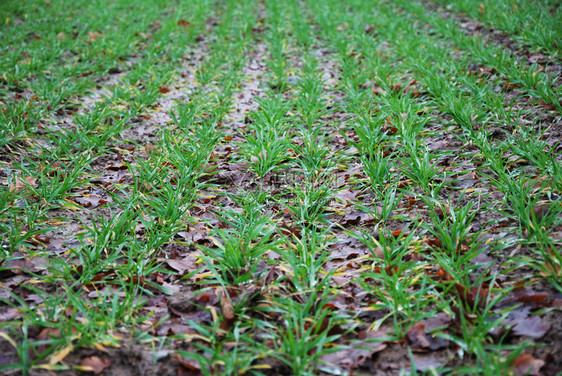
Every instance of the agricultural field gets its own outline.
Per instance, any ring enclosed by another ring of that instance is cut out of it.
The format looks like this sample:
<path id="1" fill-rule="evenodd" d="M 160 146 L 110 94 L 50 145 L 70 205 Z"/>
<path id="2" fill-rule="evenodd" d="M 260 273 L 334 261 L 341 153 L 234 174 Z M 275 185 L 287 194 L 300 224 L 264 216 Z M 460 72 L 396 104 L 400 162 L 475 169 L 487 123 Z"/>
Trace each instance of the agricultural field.
<path id="1" fill-rule="evenodd" d="M 562 370 L 562 6 L 558 0 L 198 0 L 3 0 L 0 6 L 0 374 L 7 375 L 441 375 L 558 375 Z"/>

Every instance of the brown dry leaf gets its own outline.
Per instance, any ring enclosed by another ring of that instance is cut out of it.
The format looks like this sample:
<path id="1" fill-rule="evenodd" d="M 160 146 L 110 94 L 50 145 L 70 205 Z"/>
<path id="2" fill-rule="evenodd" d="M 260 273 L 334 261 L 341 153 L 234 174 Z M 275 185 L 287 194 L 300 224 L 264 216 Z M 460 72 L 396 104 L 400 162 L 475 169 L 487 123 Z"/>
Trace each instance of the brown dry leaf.
<path id="1" fill-rule="evenodd" d="M 396 231 L 392 231 L 392 237 L 393 235 L 396 239 L 397 238 L 403 235 L 405 236 L 409 235 L 407 234 L 409 233 L 405 233 L 403 234 L 403 230 L 394 230 Z"/>
<path id="2" fill-rule="evenodd" d="M 427 239 L 425 242 L 427 245 L 433 248 L 438 248 L 442 247 L 442 242 L 437 238 L 430 238 L 432 239 Z"/>
<path id="3" fill-rule="evenodd" d="M 433 371 L 429 374 L 438 374 L 434 371 L 437 369 L 443 365 L 443 362 L 431 355 L 427 354 L 428 355 L 413 355 L 413 362 L 418 372 L 422 372 Z"/>
<path id="4" fill-rule="evenodd" d="M 85 195 L 83 196 L 74 198 L 74 201 L 83 207 L 92 209 L 102 205 L 104 205 L 110 202 L 113 202 L 111 198 L 104 199 L 96 195 Z"/>
<path id="5" fill-rule="evenodd" d="M 17 193 L 23 190 L 27 187 L 29 186 L 36 187 L 37 185 L 37 178 L 36 178 L 32 176 L 24 176 L 26 177 L 17 176 L 15 184 L 9 186 L 9 188 L 10 192 L 14 192 Z"/>
<path id="6" fill-rule="evenodd" d="M 419 352 L 419 351 L 423 352 L 427 351 L 430 346 L 429 340 L 426 338 L 424 330 L 425 325 L 422 323 L 417 323 L 409 328 L 406 335 L 411 345 L 412 351 Z"/>
<path id="7" fill-rule="evenodd" d="M 50 359 L 49 362 L 50 365 L 54 365 L 59 363 L 60 362 L 73 350 L 72 346 L 67 346 L 53 355 Z"/>
<path id="8" fill-rule="evenodd" d="M 180 19 L 179 21 L 178 19 L 177 25 L 180 27 L 184 28 L 188 28 L 191 24 L 191 23 L 184 19 Z"/>
<path id="9" fill-rule="evenodd" d="M 106 357 L 91 356 L 91 357 L 82 358 L 81 365 L 85 370 L 92 372 L 97 375 L 101 374 L 105 369 L 111 366 L 111 361 Z"/>
<path id="10" fill-rule="evenodd" d="M 481 308 L 481 309 L 485 308 L 487 298 L 489 294 L 489 290 L 483 287 L 473 287 L 469 289 L 462 285 L 456 282 L 455 286 L 458 294 L 462 301 L 466 304 L 473 309 L 477 307 Z"/>
<path id="11" fill-rule="evenodd" d="M 514 290 L 514 295 L 517 301 L 521 303 L 526 304 L 537 306 L 547 306 L 550 300 L 548 294 L 543 292 L 538 292 L 528 289 L 518 288 Z"/>
<path id="12" fill-rule="evenodd" d="M 100 33 L 98 32 L 89 32 L 88 35 L 88 39 L 91 41 L 95 41 L 100 37 Z"/>
<path id="13" fill-rule="evenodd" d="M 0 322 L 6 321 L 10 321 L 18 319 L 22 317 L 22 313 L 18 310 L 20 309 L 10 307 L 5 309 L 0 310 Z"/>
<path id="14" fill-rule="evenodd" d="M 169 259 L 170 260 L 166 260 L 166 262 L 171 268 L 175 270 L 181 274 L 183 274 L 188 270 L 190 269 L 192 265 L 188 263 L 183 260 L 179 260 Z"/>
<path id="15" fill-rule="evenodd" d="M 171 90 L 168 88 L 164 86 L 163 86 L 161 87 L 160 87 L 159 91 L 161 94 L 165 94 L 170 92 Z"/>
<path id="16" fill-rule="evenodd" d="M 333 353 L 322 356 L 322 360 L 331 364 L 339 366 L 346 369 L 360 367 L 376 353 L 383 350 L 388 346 L 382 341 L 389 336 L 382 330 L 374 331 L 370 330 L 359 332 L 359 337 L 361 341 L 355 343 L 349 348 Z M 373 342 L 369 341 L 374 339 L 378 339 Z"/>
<path id="17" fill-rule="evenodd" d="M 375 83 L 372 87 L 371 90 L 373 94 L 378 95 L 385 95 L 386 93 L 386 91 L 379 86 L 379 85 Z"/>
<path id="18" fill-rule="evenodd" d="M 558 252 L 555 250 L 551 250 L 551 255 L 553 256 L 551 260 L 547 260 L 543 265 L 545 269 L 541 270 L 540 274 L 544 276 L 544 277 L 548 277 L 552 275 L 553 274 L 556 276 L 561 276 L 562 274 L 562 266 L 557 260 L 557 256 L 554 255 L 554 252 Z"/>
<path id="19" fill-rule="evenodd" d="M 407 337 L 412 347 L 412 351 L 417 352 L 426 352 L 430 350 L 437 350 L 448 346 L 448 341 L 442 338 L 436 337 L 432 335 L 425 332 L 425 325 L 423 322 L 419 322 L 408 329 L 407 333 Z"/>
<path id="20" fill-rule="evenodd" d="M 172 354 L 171 357 L 177 361 L 181 366 L 190 371 L 201 371 L 199 364 L 196 360 L 192 359 L 187 359 L 176 353 Z"/>
<path id="21" fill-rule="evenodd" d="M 222 288 L 218 288 L 216 292 L 217 296 L 220 300 L 221 309 L 224 319 L 220 324 L 219 327 L 223 332 L 216 333 L 221 336 L 225 334 L 225 332 L 231 329 L 234 324 L 236 319 L 232 306 L 232 302 Z"/>
<path id="22" fill-rule="evenodd" d="M 479 9 L 480 14 L 483 15 L 484 15 L 485 11 L 485 6 L 484 4 L 480 4 Z"/>
<path id="23" fill-rule="evenodd" d="M 224 292 L 222 288 L 218 288 L 220 289 L 217 289 L 217 294 L 220 299 L 221 309 L 223 315 L 225 319 L 234 319 L 235 316 L 233 311 L 232 304 L 230 300 L 226 294 Z"/>
<path id="24" fill-rule="evenodd" d="M 513 373 L 514 376 L 522 376 L 529 375 L 531 376 L 538 375 L 541 368 L 545 363 L 544 361 L 540 359 L 534 358 L 532 354 L 526 353 L 522 353 L 512 362 L 512 366 L 514 366 Z"/>

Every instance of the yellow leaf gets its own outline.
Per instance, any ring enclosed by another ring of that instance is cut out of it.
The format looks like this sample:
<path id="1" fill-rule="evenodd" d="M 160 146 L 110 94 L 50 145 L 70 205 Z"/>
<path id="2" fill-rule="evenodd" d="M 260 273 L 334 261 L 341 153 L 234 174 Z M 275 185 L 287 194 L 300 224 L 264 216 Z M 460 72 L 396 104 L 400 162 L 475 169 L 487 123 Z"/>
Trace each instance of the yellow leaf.
<path id="1" fill-rule="evenodd" d="M 64 200 L 65 202 L 62 206 L 62 208 L 71 210 L 75 211 L 82 210 L 86 210 L 85 208 L 72 201 L 65 198 Z"/>
<path id="2" fill-rule="evenodd" d="M 54 365 L 58 363 L 64 359 L 73 349 L 71 346 L 67 346 L 58 352 L 53 355 L 49 361 L 49 365 Z"/>

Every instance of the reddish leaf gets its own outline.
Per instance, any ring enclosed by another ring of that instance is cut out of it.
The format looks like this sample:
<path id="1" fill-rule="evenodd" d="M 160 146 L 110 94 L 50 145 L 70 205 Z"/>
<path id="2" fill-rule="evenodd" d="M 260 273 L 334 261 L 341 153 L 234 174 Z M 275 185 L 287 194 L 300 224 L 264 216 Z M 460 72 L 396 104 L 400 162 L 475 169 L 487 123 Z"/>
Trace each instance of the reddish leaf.
<path id="1" fill-rule="evenodd" d="M 431 239 L 427 239 L 425 242 L 427 245 L 433 248 L 438 248 L 442 247 L 442 242 L 437 238 L 433 238 Z"/>
<path id="2" fill-rule="evenodd" d="M 528 375 L 533 376 L 539 374 L 540 369 L 545 363 L 543 360 L 534 358 L 532 354 L 526 353 L 522 353 L 512 362 L 512 366 L 514 366 L 513 372 L 514 376 L 523 376 Z"/>
<path id="3" fill-rule="evenodd" d="M 191 24 L 190 22 L 184 19 L 179 19 L 177 23 L 178 26 L 184 28 L 184 29 L 188 28 Z"/>
<path id="4" fill-rule="evenodd" d="M 160 87 L 159 91 L 161 94 L 165 94 L 170 92 L 171 90 L 168 88 L 163 86 L 161 87 Z"/>
<path id="5" fill-rule="evenodd" d="M 517 301 L 522 303 L 527 304 L 543 306 L 544 304 L 548 305 L 549 298 L 548 294 L 525 289 L 517 289 L 514 291 Z"/>
<path id="6" fill-rule="evenodd" d="M 190 371 L 200 371 L 201 369 L 198 362 L 192 359 L 188 359 L 181 357 L 181 355 L 175 353 L 170 356 L 177 361 L 181 366 Z"/>

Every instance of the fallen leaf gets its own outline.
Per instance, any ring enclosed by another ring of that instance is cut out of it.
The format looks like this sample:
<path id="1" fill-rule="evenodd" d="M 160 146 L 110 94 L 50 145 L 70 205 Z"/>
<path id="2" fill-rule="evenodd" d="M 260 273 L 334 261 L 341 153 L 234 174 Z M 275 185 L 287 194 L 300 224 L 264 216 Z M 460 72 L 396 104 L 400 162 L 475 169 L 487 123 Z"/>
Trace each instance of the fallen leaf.
<path id="1" fill-rule="evenodd" d="M 22 317 L 22 313 L 16 308 L 8 307 L 10 308 L 5 308 L 0 310 L 0 322 L 5 321 L 10 321 L 18 319 Z"/>
<path id="2" fill-rule="evenodd" d="M 421 321 L 425 326 L 425 331 L 428 332 L 438 328 L 448 327 L 451 321 L 451 317 L 445 313 L 443 312 L 442 312 L 433 317 Z"/>
<path id="3" fill-rule="evenodd" d="M 424 356 L 417 355 L 413 355 L 413 362 L 415 365 L 417 371 L 422 372 L 433 371 L 437 369 L 443 365 L 443 362 L 430 355 L 422 355 Z M 430 374 L 437 374 L 435 371 Z"/>
<path id="4" fill-rule="evenodd" d="M 184 289 L 180 289 L 180 291 L 169 297 L 167 306 L 170 311 L 171 312 L 178 316 L 194 312 L 197 308 L 195 294 L 185 287 Z"/>
<path id="5" fill-rule="evenodd" d="M 101 35 L 97 32 L 89 32 L 88 34 L 88 38 L 90 41 L 94 41 L 98 39 L 100 36 Z"/>
<path id="6" fill-rule="evenodd" d="M 74 201 L 83 207 L 92 209 L 102 205 L 104 205 L 110 202 L 113 202 L 111 198 L 104 199 L 99 196 L 95 195 L 85 195 L 83 196 L 74 198 Z"/>
<path id="7" fill-rule="evenodd" d="M 479 11 L 481 15 L 484 15 L 485 11 L 485 6 L 484 4 L 480 4 L 479 7 Z"/>
<path id="8" fill-rule="evenodd" d="M 83 358 L 81 362 L 83 369 L 92 372 L 97 375 L 101 374 L 103 371 L 111 365 L 111 361 L 106 357 L 101 358 L 97 356 L 90 356 L 92 357 Z"/>
<path id="9" fill-rule="evenodd" d="M 384 331 L 380 330 L 376 331 L 369 330 L 358 333 L 361 340 L 352 344 L 349 348 L 322 356 L 322 360 L 328 363 L 345 368 L 354 368 L 362 365 L 376 353 L 383 350 L 388 346 L 384 343 L 383 339 L 388 337 Z M 376 341 L 371 340 L 376 339 Z"/>
<path id="10" fill-rule="evenodd" d="M 513 373 L 514 376 L 523 376 L 527 375 L 531 376 L 538 375 L 541 367 L 546 363 L 543 360 L 534 358 L 532 354 L 526 353 L 521 353 L 517 358 L 512 361 L 512 366 L 514 366 Z"/>
<path id="11" fill-rule="evenodd" d="M 481 309 L 485 308 L 489 293 L 489 290 L 483 287 L 473 287 L 468 289 L 461 284 L 457 283 L 455 285 L 458 295 L 464 303 L 468 306 L 473 309 L 477 307 Z"/>
<path id="12" fill-rule="evenodd" d="M 190 371 L 201 371 L 199 364 L 196 360 L 192 359 L 187 359 L 176 353 L 177 354 L 172 354 L 171 357 L 177 361 L 181 366 Z"/>
<path id="13" fill-rule="evenodd" d="M 17 176 L 15 184 L 9 186 L 10 193 L 11 192 L 13 192 L 17 193 L 23 190 L 29 186 L 34 187 L 36 187 L 37 183 L 37 178 L 36 178 L 32 176 L 24 176 L 26 177 Z"/>
<path id="14" fill-rule="evenodd" d="M 543 336 L 550 330 L 551 326 L 548 322 L 543 321 L 539 316 L 535 316 L 533 317 L 524 319 L 518 322 L 518 324 L 513 328 L 513 332 L 515 335 L 535 338 L 539 338 Z"/>
<path id="15" fill-rule="evenodd" d="M 223 315 L 224 319 L 220 324 L 219 328 L 225 331 L 230 330 L 234 324 L 235 320 L 235 315 L 232 307 L 232 303 L 230 299 L 227 295 L 222 288 L 217 288 L 216 293 L 220 300 L 221 311 Z M 217 333 L 220 335 L 223 333 Z"/>
<path id="16" fill-rule="evenodd" d="M 192 265 L 182 260 L 178 260 L 170 259 L 165 261 L 167 262 L 166 263 L 173 269 L 177 271 L 182 275 L 188 270 L 192 267 Z"/>
<path id="17" fill-rule="evenodd" d="M 425 332 L 425 325 L 422 321 L 409 328 L 406 335 L 411 345 L 412 351 L 417 352 L 425 352 L 431 350 L 437 350 L 448 346 L 448 341 L 442 338 L 436 337 L 432 335 Z"/>
<path id="18" fill-rule="evenodd" d="M 67 346 L 53 355 L 50 359 L 49 362 L 50 365 L 54 365 L 58 363 L 64 359 L 73 349 L 73 347 L 71 346 Z"/>
<path id="19" fill-rule="evenodd" d="M 179 21 L 178 19 L 177 25 L 180 27 L 184 28 L 184 29 L 190 26 L 191 24 L 191 23 L 184 19 L 180 19 Z"/>
<path id="20" fill-rule="evenodd" d="M 163 86 L 161 87 L 160 87 L 159 91 L 161 94 L 165 94 L 170 92 L 171 90 L 168 88 Z"/>

